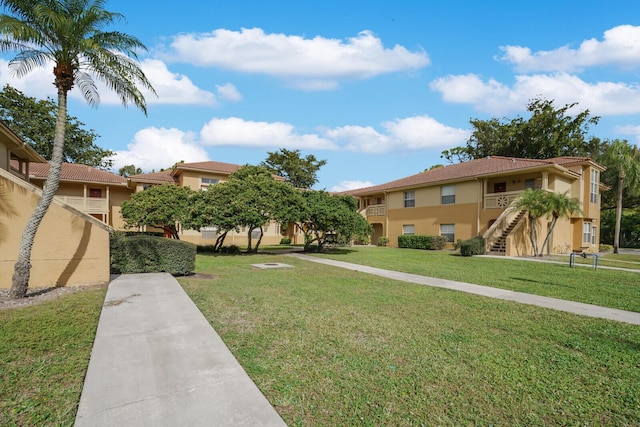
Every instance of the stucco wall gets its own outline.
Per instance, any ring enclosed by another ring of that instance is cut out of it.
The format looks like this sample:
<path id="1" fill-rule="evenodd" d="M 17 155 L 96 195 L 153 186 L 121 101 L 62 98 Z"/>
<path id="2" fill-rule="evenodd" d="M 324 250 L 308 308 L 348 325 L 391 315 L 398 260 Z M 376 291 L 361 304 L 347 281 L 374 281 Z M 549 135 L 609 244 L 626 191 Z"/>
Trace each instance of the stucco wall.
<path id="1" fill-rule="evenodd" d="M 98 221 L 54 201 L 45 216 L 37 232 L 32 252 L 30 287 L 41 287 L 102 284 L 109 282 L 109 234 L 106 228 Z M 0 169 L 0 195 L 3 207 L 0 211 L 0 287 L 7 288 L 11 286 L 13 271 L 23 230 L 40 196 L 39 190 Z"/>

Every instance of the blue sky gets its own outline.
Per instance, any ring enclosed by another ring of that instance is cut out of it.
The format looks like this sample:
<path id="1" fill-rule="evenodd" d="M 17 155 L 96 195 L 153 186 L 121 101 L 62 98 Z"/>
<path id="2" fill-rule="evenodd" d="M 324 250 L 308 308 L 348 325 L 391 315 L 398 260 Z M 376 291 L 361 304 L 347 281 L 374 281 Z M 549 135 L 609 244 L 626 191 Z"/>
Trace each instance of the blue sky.
<path id="1" fill-rule="evenodd" d="M 148 117 L 133 107 L 124 108 L 106 88 L 101 89 L 101 102 L 97 109 L 87 105 L 76 90 L 71 96 L 68 111 L 101 136 L 97 144 L 117 152 L 115 168 L 132 163 L 146 171 L 168 167 L 181 159 L 188 162 L 210 160 L 241 164 L 257 164 L 267 158 L 267 152 L 294 148 L 328 161 L 319 174 L 318 189 L 339 190 L 379 184 L 413 174 L 444 161 L 440 151 L 465 143 L 470 131 L 469 119 L 480 118 L 527 116 L 526 105 L 535 96 L 554 100 L 557 106 L 575 102 L 602 119 L 591 133 L 602 138 L 619 138 L 640 143 L 640 4 L 637 0 L 597 1 L 437 1 L 421 0 L 277 1 L 171 2 L 163 0 L 112 1 L 105 7 L 127 17 L 116 28 L 139 38 L 150 49 L 140 55 L 142 67 L 160 96 L 148 98 Z M 0 84 L 9 84 L 36 98 L 55 97 L 50 66 L 21 79 L 13 78 L 7 67 L 8 54 L 0 58 Z"/>

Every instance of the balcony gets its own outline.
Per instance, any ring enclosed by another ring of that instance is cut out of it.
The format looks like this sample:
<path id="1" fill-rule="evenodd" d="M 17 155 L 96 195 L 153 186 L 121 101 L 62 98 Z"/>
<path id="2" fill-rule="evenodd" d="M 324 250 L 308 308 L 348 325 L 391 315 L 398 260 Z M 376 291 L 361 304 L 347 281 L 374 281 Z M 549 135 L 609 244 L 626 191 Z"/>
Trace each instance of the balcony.
<path id="1" fill-rule="evenodd" d="M 367 217 L 376 216 L 385 216 L 386 214 L 386 209 L 385 205 L 371 205 L 366 208 L 366 215 Z"/>
<path id="2" fill-rule="evenodd" d="M 107 214 L 109 210 L 108 198 L 85 197 L 79 196 L 56 196 L 56 198 L 83 212 L 91 214 Z"/>
<path id="3" fill-rule="evenodd" d="M 503 209 L 509 206 L 523 191 L 510 191 L 512 192 L 487 193 L 484 198 L 484 209 Z"/>

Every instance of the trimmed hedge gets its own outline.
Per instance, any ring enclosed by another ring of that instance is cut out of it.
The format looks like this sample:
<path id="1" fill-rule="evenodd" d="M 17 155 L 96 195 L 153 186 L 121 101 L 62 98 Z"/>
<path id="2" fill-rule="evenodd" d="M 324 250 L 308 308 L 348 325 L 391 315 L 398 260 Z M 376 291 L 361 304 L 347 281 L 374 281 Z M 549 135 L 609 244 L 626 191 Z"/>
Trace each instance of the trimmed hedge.
<path id="1" fill-rule="evenodd" d="M 460 242 L 459 246 L 460 248 L 460 253 L 462 256 L 469 257 L 475 255 L 483 255 L 485 252 L 485 242 L 481 235 L 473 238 Z"/>
<path id="2" fill-rule="evenodd" d="M 111 236 L 111 273 L 134 273 L 167 272 L 175 276 L 187 275 L 192 274 L 195 270 L 196 245 L 188 242 L 160 237 L 147 236 L 143 235 L 130 236 L 114 233 Z"/>
<path id="3" fill-rule="evenodd" d="M 442 250 L 447 242 L 446 237 L 442 236 L 418 235 L 400 235 L 398 238 L 398 247 L 401 248 L 420 249 L 427 250 Z"/>

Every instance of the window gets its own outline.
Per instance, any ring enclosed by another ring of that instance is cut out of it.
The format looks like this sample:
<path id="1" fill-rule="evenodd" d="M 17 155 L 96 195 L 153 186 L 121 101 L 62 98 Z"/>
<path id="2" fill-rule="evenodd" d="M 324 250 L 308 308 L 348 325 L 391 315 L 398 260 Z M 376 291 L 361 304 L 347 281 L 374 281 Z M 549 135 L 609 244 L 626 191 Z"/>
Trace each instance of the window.
<path id="1" fill-rule="evenodd" d="M 494 193 L 506 192 L 507 187 L 507 183 L 505 182 L 500 182 L 498 183 L 494 183 Z"/>
<path id="2" fill-rule="evenodd" d="M 202 239 L 213 239 L 217 238 L 217 228 L 215 227 L 202 227 L 201 230 L 201 235 Z"/>
<path id="3" fill-rule="evenodd" d="M 440 227 L 440 235 L 446 237 L 448 242 L 454 242 L 455 238 L 455 225 L 453 224 L 441 224 Z"/>
<path id="4" fill-rule="evenodd" d="M 404 207 L 415 207 L 415 192 L 413 191 L 408 191 L 404 192 Z"/>
<path id="5" fill-rule="evenodd" d="M 599 174 L 597 170 L 592 170 L 591 173 L 590 195 L 590 202 L 593 203 L 598 203 L 598 192 Z"/>
<path id="6" fill-rule="evenodd" d="M 525 189 L 535 189 L 535 179 L 531 178 L 533 179 L 525 179 L 525 186 L 524 184 Z"/>
<path id="7" fill-rule="evenodd" d="M 219 183 L 219 179 L 209 178 L 203 178 L 205 177 L 201 178 L 201 189 L 207 189 L 209 185 L 213 185 Z"/>
<path id="8" fill-rule="evenodd" d="M 597 243 L 597 227 L 593 226 L 592 229 L 592 234 L 591 243 L 594 245 L 598 244 Z"/>
<path id="9" fill-rule="evenodd" d="M 592 240 L 592 224 L 588 222 L 585 222 L 583 226 L 583 242 L 590 243 Z"/>
<path id="10" fill-rule="evenodd" d="M 407 225 L 403 225 L 403 234 L 406 235 L 414 235 L 415 233 L 414 227 L 415 228 L 413 224 L 409 224 Z"/>
<path id="11" fill-rule="evenodd" d="M 455 202 L 455 186 L 451 185 L 447 186 L 442 186 L 441 189 L 441 203 L 444 204 L 454 204 Z"/>

